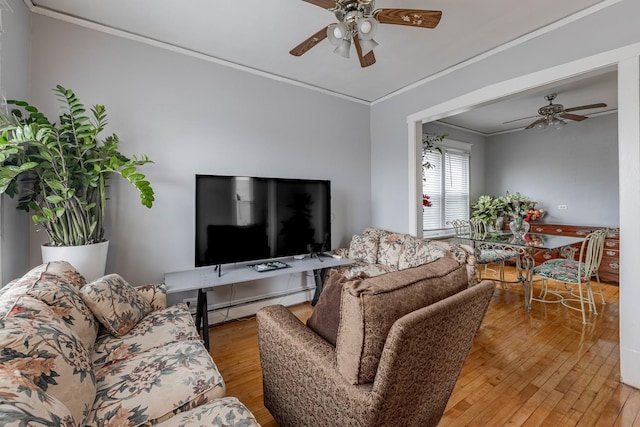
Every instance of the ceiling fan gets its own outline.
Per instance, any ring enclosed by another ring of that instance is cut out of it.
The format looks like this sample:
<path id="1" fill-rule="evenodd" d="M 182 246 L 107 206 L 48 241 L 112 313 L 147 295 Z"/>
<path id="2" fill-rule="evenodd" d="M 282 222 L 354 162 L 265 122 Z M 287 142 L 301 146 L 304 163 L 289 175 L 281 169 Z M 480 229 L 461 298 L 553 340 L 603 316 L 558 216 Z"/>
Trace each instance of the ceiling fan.
<path id="1" fill-rule="evenodd" d="M 550 103 L 538 109 L 538 116 L 533 116 L 509 121 L 502 124 L 505 124 L 534 117 L 541 117 L 524 128 L 526 129 L 552 127 L 560 128 L 567 123 L 562 119 L 567 119 L 577 121 L 583 121 L 589 117 L 576 114 L 571 114 L 571 112 L 588 109 L 608 107 L 606 103 L 600 103 L 578 106 L 565 109 L 563 105 L 552 103 L 558 94 L 552 93 L 544 97 Z"/>
<path id="2" fill-rule="evenodd" d="M 373 38 L 377 29 L 377 23 L 401 25 L 425 28 L 436 28 L 442 16 L 442 11 L 434 11 L 414 9 L 374 9 L 374 0 L 302 0 L 334 12 L 339 23 L 326 26 L 292 49 L 289 53 L 295 56 L 301 56 L 325 38 L 329 38 L 330 42 L 336 46 L 334 52 L 348 59 L 352 40 L 358 55 L 361 67 L 368 67 L 376 62 L 373 50 L 378 44 Z"/>

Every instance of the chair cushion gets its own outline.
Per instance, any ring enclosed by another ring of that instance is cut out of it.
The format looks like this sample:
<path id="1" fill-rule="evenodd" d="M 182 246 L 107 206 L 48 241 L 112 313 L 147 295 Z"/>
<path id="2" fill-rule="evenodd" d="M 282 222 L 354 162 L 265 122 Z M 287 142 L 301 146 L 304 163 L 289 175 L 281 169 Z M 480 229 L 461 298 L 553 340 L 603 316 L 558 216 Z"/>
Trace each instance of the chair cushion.
<path id="1" fill-rule="evenodd" d="M 366 384 L 374 380 L 388 331 L 397 319 L 417 309 L 431 304 L 467 288 L 468 284 L 466 265 L 450 257 L 442 257 L 431 263 L 374 277 L 350 281 L 344 284 L 341 297 L 341 313 L 336 344 L 338 371 L 352 384 Z"/>
<path id="2" fill-rule="evenodd" d="M 152 424 L 167 419 L 176 413 L 182 412 L 225 395 L 225 388 L 223 380 L 208 352 L 200 341 L 190 340 L 168 344 L 135 357 L 111 364 L 106 364 L 96 368 L 97 395 L 86 425 L 94 427 L 110 425 L 132 425 Z"/>
<path id="3" fill-rule="evenodd" d="M 534 267 L 533 272 L 534 275 L 540 276 L 563 282 L 578 283 L 578 263 L 577 261 L 560 258 L 557 259 L 549 260 L 538 266 Z M 585 273 L 584 269 L 581 268 L 582 271 L 580 275 L 582 283 L 588 282 L 590 279 Z"/>
<path id="4" fill-rule="evenodd" d="M 250 427 L 260 427 L 252 413 L 235 397 L 224 397 L 203 405 L 201 405 L 186 412 L 180 413 L 156 425 L 162 427 L 200 427 L 209 426 L 214 427 L 227 426 Z"/>
<path id="5" fill-rule="evenodd" d="M 377 259 L 379 242 L 377 237 L 368 235 L 353 235 L 348 252 L 349 259 L 351 259 L 368 263 L 376 263 Z"/>
<path id="6" fill-rule="evenodd" d="M 116 337 L 108 333 L 99 336 L 94 347 L 92 357 L 94 366 L 125 360 L 155 348 L 161 347 L 174 342 L 200 339 L 193 317 L 186 304 L 179 303 L 160 310 L 153 311 L 145 316 L 128 332 L 122 336 Z"/>
<path id="7" fill-rule="evenodd" d="M 477 262 L 480 264 L 486 264 L 495 263 L 511 259 L 518 255 L 515 251 L 511 250 L 499 249 L 486 249 L 480 250 L 477 256 Z"/>
<path id="8" fill-rule="evenodd" d="M 81 292 L 82 298 L 102 325 L 112 334 L 116 336 L 122 336 L 128 332 L 147 314 L 151 311 L 151 304 L 120 276 L 116 274 L 111 274 L 98 279 L 91 283 L 82 287 Z"/>
<path id="9" fill-rule="evenodd" d="M 108 363 L 112 363 L 130 358 L 152 349 L 160 347 L 175 342 L 189 340 L 200 340 L 193 318 L 186 304 L 180 303 L 168 307 L 164 309 L 151 312 L 141 320 L 126 334 L 119 337 L 115 337 L 109 333 L 99 336 L 96 342 L 92 356 L 92 363 L 96 366 Z"/>

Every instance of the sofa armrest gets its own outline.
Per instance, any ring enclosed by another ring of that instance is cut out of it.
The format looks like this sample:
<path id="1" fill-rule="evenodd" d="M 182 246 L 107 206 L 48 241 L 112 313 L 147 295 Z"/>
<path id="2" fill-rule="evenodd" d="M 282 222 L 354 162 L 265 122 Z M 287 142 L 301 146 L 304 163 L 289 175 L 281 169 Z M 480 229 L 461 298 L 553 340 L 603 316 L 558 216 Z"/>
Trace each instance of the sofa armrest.
<path id="1" fill-rule="evenodd" d="M 308 328 L 286 308 L 280 305 L 274 305 L 259 310 L 257 316 L 260 358 L 262 367 L 264 399 L 265 405 L 279 424 L 284 425 L 333 425 L 366 425 L 371 415 L 368 409 L 372 401 L 371 384 L 356 386 L 349 384 L 337 370 L 335 348 Z M 344 411 L 344 407 L 349 407 L 351 411 Z"/>
<path id="2" fill-rule="evenodd" d="M 165 283 L 151 283 L 149 284 L 136 287 L 137 292 L 141 295 L 148 301 L 151 306 L 153 311 L 161 310 L 167 307 L 167 291 Z"/>
<path id="3" fill-rule="evenodd" d="M 334 250 L 333 249 L 333 253 L 344 258 L 348 258 L 349 249 L 347 248 L 338 248 Z"/>

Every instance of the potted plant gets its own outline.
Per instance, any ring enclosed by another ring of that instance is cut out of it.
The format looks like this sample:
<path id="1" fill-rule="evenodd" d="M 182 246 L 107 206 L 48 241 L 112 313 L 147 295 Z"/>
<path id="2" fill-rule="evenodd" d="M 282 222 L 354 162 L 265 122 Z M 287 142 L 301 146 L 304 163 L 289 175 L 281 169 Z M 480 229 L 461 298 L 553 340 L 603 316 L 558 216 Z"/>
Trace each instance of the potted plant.
<path id="1" fill-rule="evenodd" d="M 494 197 L 487 195 L 481 195 L 471 208 L 472 210 L 471 214 L 472 218 L 476 218 L 483 221 L 490 231 L 498 230 L 501 229 L 501 223 L 498 223 L 503 214 L 505 203 L 504 198 L 500 197 Z"/>
<path id="2" fill-rule="evenodd" d="M 104 105 L 95 105 L 90 109 L 91 117 L 87 116 L 85 107 L 71 90 L 58 85 L 54 90 L 62 105 L 57 124 L 53 123 L 35 107 L 24 101 L 7 101 L 16 108 L 0 115 L 0 193 L 18 198 L 18 209 L 30 212 L 34 223 L 47 234 L 48 242 L 43 248 L 43 263 L 51 259 L 45 253 L 48 248 L 76 248 L 81 250 L 96 246 L 103 255 L 102 271 L 86 273 L 70 259 L 55 255 L 53 259 L 65 259 L 70 262 L 90 280 L 96 274 L 103 275 L 108 242 L 105 238 L 104 229 L 107 195 L 107 180 L 114 174 L 120 175 L 139 191 L 142 204 L 150 209 L 154 200 L 154 193 L 145 176 L 137 171 L 138 167 L 151 162 L 147 155 L 127 157 L 118 150 L 119 136 L 113 134 L 103 139 L 98 137 L 108 123 Z M 79 258 L 88 258 L 81 254 Z"/>

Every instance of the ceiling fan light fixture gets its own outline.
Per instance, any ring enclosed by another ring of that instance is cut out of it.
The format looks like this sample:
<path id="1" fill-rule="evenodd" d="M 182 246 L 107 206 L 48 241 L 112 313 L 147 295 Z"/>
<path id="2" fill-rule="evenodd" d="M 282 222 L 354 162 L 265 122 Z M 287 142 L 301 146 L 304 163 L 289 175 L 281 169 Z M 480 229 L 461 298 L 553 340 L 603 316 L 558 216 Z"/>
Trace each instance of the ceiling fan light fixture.
<path id="1" fill-rule="evenodd" d="M 343 41 L 348 34 L 348 27 L 346 23 L 342 22 L 341 23 L 329 25 L 327 28 L 327 36 L 330 42 L 335 46 L 340 46 Z"/>
<path id="2" fill-rule="evenodd" d="M 564 126 L 566 125 L 566 121 L 563 120 L 556 117 L 555 117 L 549 122 L 549 126 L 550 126 L 558 130 L 559 130 Z"/>
<path id="3" fill-rule="evenodd" d="M 373 51 L 373 49 L 379 45 L 375 40 L 371 39 L 360 39 L 360 45 L 362 49 L 362 55 L 365 56 L 372 51 Z"/>
<path id="4" fill-rule="evenodd" d="M 368 17 L 366 18 L 362 18 L 358 19 L 357 24 L 357 29 L 359 36 L 360 40 L 372 40 L 375 35 L 377 31 L 378 23 L 376 19 L 372 17 Z"/>
<path id="5" fill-rule="evenodd" d="M 335 53 L 343 57 L 348 59 L 350 50 L 351 42 L 349 39 L 343 39 L 339 45 L 335 48 L 334 53 Z"/>

